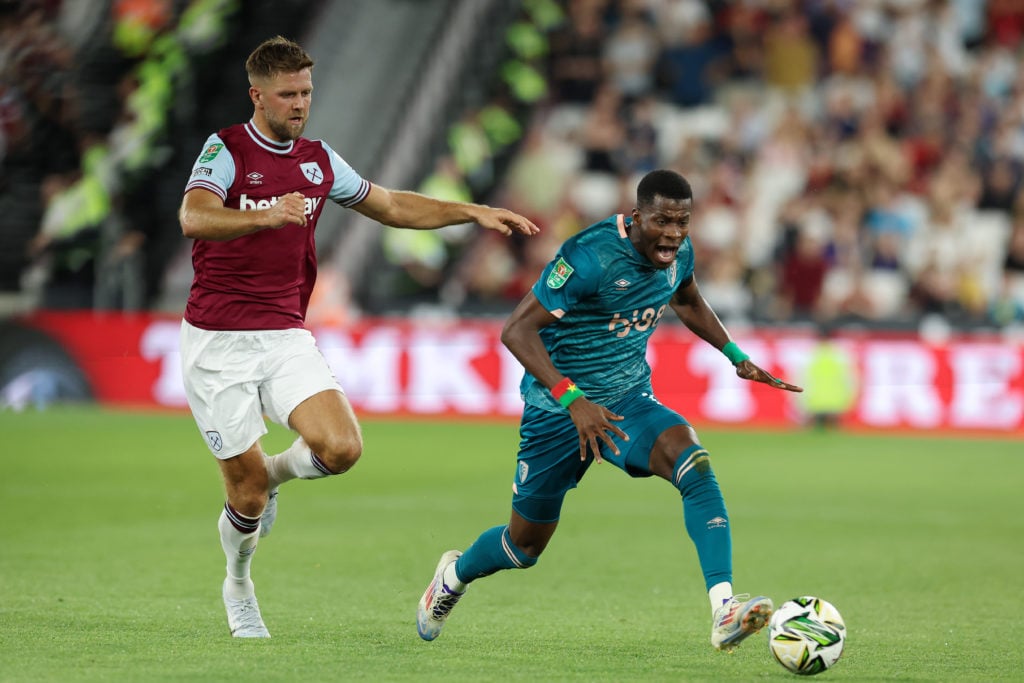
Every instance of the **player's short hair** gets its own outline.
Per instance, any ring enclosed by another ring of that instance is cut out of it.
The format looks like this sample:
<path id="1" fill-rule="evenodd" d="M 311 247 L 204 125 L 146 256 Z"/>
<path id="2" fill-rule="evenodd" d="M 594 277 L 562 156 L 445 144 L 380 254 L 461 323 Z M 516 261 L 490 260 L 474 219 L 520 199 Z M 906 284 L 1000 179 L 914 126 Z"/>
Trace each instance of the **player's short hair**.
<path id="1" fill-rule="evenodd" d="M 643 177 L 637 187 L 637 207 L 651 206 L 655 196 L 661 196 L 670 199 L 692 199 L 692 190 L 688 181 L 681 175 L 674 171 L 666 169 L 659 169 L 650 172 Z"/>
<path id="2" fill-rule="evenodd" d="M 314 62 L 300 45 L 279 35 L 264 41 L 250 54 L 246 61 L 245 66 L 250 83 L 257 79 L 268 79 L 280 73 L 292 73 L 313 67 Z"/>

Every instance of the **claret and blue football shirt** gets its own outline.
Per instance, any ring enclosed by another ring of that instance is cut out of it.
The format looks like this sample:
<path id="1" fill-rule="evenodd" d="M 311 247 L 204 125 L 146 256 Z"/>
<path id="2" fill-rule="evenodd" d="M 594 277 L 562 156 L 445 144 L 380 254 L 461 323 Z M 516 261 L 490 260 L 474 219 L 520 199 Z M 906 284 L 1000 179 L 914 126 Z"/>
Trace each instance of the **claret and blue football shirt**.
<path id="1" fill-rule="evenodd" d="M 201 188 L 222 198 L 225 207 L 244 211 L 270 208 L 281 196 L 297 191 L 305 197 L 306 224 L 263 230 L 225 241 L 194 240 L 192 255 L 195 274 L 184 317 L 191 325 L 210 330 L 290 329 L 302 327 L 318 269 L 314 230 L 327 198 L 347 208 L 361 202 L 370 191 L 370 183 L 358 175 L 325 141 L 301 138 L 283 143 L 266 138 L 251 122 L 226 128 L 209 137 L 192 170 L 185 192 Z"/>

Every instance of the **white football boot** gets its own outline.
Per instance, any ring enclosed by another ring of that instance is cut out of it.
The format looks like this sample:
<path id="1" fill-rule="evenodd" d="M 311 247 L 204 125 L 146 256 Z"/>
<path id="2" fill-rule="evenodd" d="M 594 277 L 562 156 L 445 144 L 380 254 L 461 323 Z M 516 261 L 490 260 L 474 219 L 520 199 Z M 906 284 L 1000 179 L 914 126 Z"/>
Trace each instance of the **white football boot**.
<path id="1" fill-rule="evenodd" d="M 267 503 L 261 515 L 260 528 L 259 536 L 262 538 L 270 534 L 272 528 L 276 520 L 277 512 L 277 506 L 278 488 L 276 487 L 269 492 Z"/>
<path id="2" fill-rule="evenodd" d="M 445 584 L 443 576 L 446 568 L 461 556 L 461 551 L 455 550 L 449 550 L 442 555 L 436 568 L 434 576 L 419 602 L 417 612 L 417 629 L 421 638 L 428 641 L 434 640 L 440 633 L 451 610 L 464 594 L 451 591 Z"/>
<path id="3" fill-rule="evenodd" d="M 224 584 L 222 594 L 230 630 L 232 636 L 238 638 L 267 638 L 271 637 L 262 619 L 257 600 L 254 595 L 244 599 L 238 599 L 230 598 L 227 593 L 227 578 Z"/>
<path id="4" fill-rule="evenodd" d="M 762 596 L 751 598 L 746 594 L 733 596 L 714 612 L 711 640 L 712 646 L 721 651 L 732 651 L 745 639 L 761 630 L 769 621 L 773 608 L 773 603 L 769 598 Z"/>

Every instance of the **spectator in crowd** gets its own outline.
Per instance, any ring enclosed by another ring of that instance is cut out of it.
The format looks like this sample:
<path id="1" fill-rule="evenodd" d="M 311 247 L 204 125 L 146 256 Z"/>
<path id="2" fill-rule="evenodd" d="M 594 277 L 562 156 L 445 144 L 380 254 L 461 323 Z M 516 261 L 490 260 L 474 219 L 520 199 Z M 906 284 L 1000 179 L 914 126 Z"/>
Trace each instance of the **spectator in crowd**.
<path id="1" fill-rule="evenodd" d="M 607 81 L 612 85 L 628 100 L 641 98 L 652 93 L 654 88 L 654 66 L 657 59 L 660 46 L 657 34 L 652 24 L 651 17 L 643 2 L 636 0 L 623 0 L 622 15 L 617 26 L 611 33 L 605 43 L 603 53 Z"/>
<path id="2" fill-rule="evenodd" d="M 712 39 L 712 27 L 708 19 L 697 19 L 679 33 L 670 37 L 670 42 L 665 43 L 660 53 L 657 65 L 658 79 L 665 93 L 673 104 L 682 107 L 693 107 L 710 103 L 716 83 L 724 70 L 721 45 Z"/>
<path id="3" fill-rule="evenodd" d="M 783 10 L 771 24 L 765 37 L 765 80 L 768 85 L 795 95 L 802 94 L 812 86 L 817 78 L 819 57 L 818 49 L 810 35 L 807 21 L 799 9 L 792 6 Z"/>
<path id="4" fill-rule="evenodd" d="M 549 72 L 554 98 L 560 102 L 574 104 L 586 104 L 592 101 L 604 78 L 603 56 L 607 34 L 602 18 L 603 3 L 599 0 L 569 0 L 568 5 L 569 22 L 554 31 L 550 41 L 551 48 Z"/>
<path id="5" fill-rule="evenodd" d="M 780 320 L 813 320 L 817 315 L 824 282 L 829 266 L 826 256 L 826 244 L 821 234 L 812 226 L 806 223 L 793 226 L 794 242 L 783 258 L 778 286 L 778 295 L 779 307 L 776 314 Z"/>

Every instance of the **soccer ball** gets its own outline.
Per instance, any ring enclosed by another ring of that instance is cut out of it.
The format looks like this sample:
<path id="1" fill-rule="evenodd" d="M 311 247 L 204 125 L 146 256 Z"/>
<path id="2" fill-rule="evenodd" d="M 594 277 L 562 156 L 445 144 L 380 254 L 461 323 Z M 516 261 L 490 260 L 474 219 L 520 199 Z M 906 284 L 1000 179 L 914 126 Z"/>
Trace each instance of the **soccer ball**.
<path id="1" fill-rule="evenodd" d="M 831 603 L 814 596 L 802 596 L 785 602 L 772 615 L 769 622 L 769 648 L 777 661 L 787 670 L 800 675 L 815 675 L 832 667 L 841 656 L 845 644 L 846 630 L 843 619 L 838 611 Z"/>

